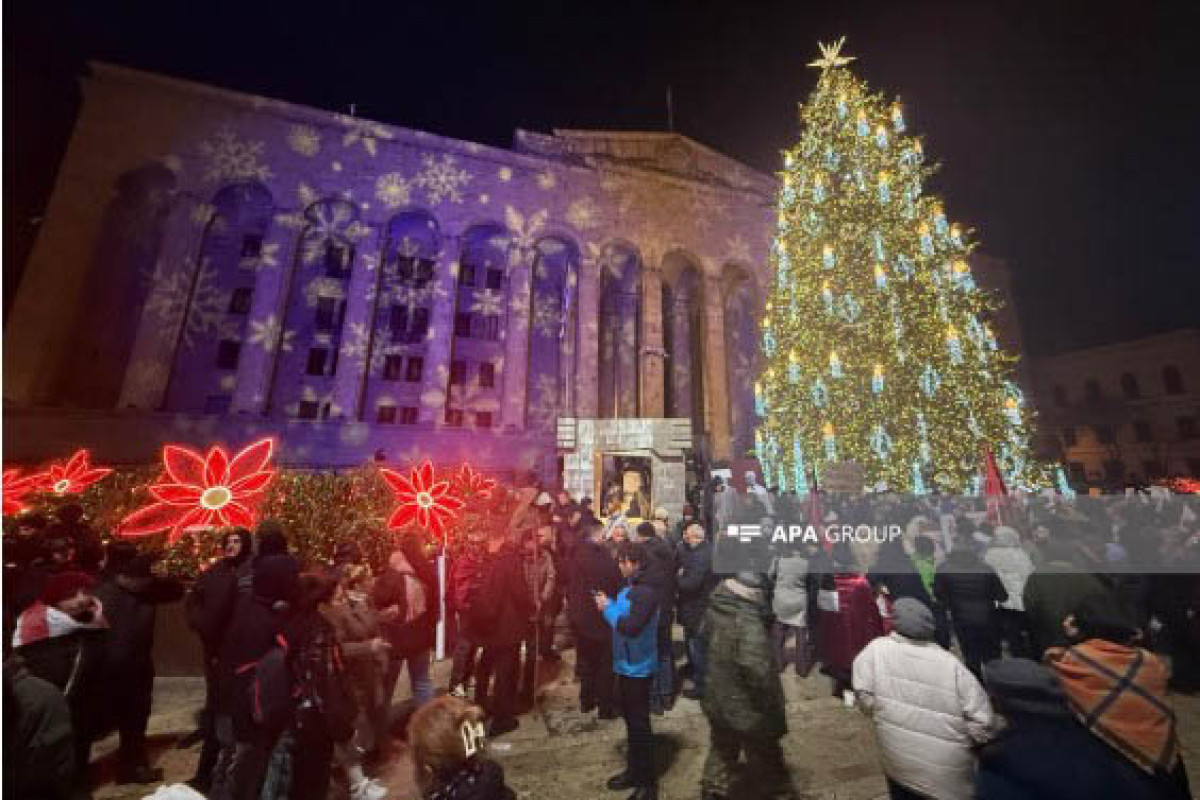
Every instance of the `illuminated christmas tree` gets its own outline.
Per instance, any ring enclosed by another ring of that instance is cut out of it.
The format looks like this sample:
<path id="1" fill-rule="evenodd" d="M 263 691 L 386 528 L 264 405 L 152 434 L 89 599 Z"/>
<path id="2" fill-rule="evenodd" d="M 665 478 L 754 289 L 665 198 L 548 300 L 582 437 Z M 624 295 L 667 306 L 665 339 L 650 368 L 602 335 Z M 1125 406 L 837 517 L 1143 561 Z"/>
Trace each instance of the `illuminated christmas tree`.
<path id="1" fill-rule="evenodd" d="M 884 480 L 890 489 L 924 492 L 932 478 L 943 491 L 967 491 L 977 486 L 985 448 L 991 448 L 1010 485 L 1046 485 L 1045 469 L 1030 458 L 1030 418 L 1012 374 L 1016 358 L 1000 349 L 987 320 L 995 302 L 975 284 L 967 259 L 976 244 L 970 231 L 948 220 L 939 199 L 923 193 L 923 184 L 935 168 L 925 161 L 920 139 L 907 134 L 902 106 L 870 91 L 849 69 L 839 43 L 822 46 L 818 84 L 801 110 L 802 134 L 799 143 L 785 153 L 772 262 L 774 277 L 761 327 L 765 368 L 755 388 L 759 424 L 755 447 L 765 471 L 780 488 L 807 491 L 809 478 L 832 462 L 855 461 L 864 467 L 870 485 Z"/>

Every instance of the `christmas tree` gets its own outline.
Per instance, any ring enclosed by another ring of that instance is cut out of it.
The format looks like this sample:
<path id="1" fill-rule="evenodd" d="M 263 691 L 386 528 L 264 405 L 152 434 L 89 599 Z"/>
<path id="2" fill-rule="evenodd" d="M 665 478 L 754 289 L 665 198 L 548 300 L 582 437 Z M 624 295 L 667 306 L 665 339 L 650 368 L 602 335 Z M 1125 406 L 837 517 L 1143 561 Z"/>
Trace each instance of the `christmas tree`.
<path id="1" fill-rule="evenodd" d="M 967 258 L 976 245 L 971 231 L 949 221 L 939 199 L 923 193 L 923 184 L 935 169 L 925 160 L 920 139 L 907 134 L 902 106 L 870 91 L 849 69 L 839 43 L 821 46 L 818 84 L 801 110 L 802 134 L 799 143 L 785 153 L 772 262 L 774 277 L 761 328 L 765 367 L 754 390 L 759 418 L 755 447 L 765 471 L 780 488 L 806 492 L 812 476 L 832 462 L 854 461 L 863 467 L 870 485 L 883 481 L 893 490 L 924 492 L 933 480 L 943 492 L 977 489 L 984 453 L 990 448 L 1011 485 L 1045 485 L 1044 469 L 1030 459 L 1030 419 L 1013 374 L 1016 358 L 1000 349 L 987 320 L 995 302 L 975 284 Z"/>

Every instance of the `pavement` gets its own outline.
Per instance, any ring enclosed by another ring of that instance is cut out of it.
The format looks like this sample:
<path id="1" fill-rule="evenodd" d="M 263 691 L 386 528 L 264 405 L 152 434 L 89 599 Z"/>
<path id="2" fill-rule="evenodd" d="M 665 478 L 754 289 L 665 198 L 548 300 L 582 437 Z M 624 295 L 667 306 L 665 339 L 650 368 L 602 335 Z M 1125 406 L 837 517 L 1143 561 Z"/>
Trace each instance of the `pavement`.
<path id="1" fill-rule="evenodd" d="M 603 721 L 577 711 L 578 684 L 573 682 L 573 651 L 565 651 L 562 663 L 547 666 L 540 680 L 537 707 L 522 715 L 520 728 L 491 742 L 492 755 L 504 768 L 507 781 L 521 800 L 546 800 L 568 796 L 577 800 L 612 800 L 625 797 L 605 790 L 604 782 L 624 767 L 624 726 L 620 720 Z M 808 800 L 871 800 L 888 797 L 878 764 L 876 748 L 865 716 L 830 695 L 830 680 L 816 674 L 804 680 L 789 671 L 783 676 L 789 732 L 782 744 L 798 797 Z M 660 796 L 665 800 L 699 797 L 699 779 L 707 750 L 708 728 L 698 703 L 681 697 L 671 711 L 651 718 L 658 744 Z M 195 727 L 195 714 L 204 702 L 201 678 L 159 678 L 155 685 L 154 711 L 149 730 L 154 765 L 164 768 L 167 783 L 180 783 L 192 775 L 200 746 L 185 750 L 175 749 L 175 743 Z M 1192 786 L 1200 786 L 1200 696 L 1174 695 L 1170 698 L 1177 711 L 1182 748 Z M 92 766 L 102 784 L 95 793 L 96 800 L 139 800 L 151 794 L 155 787 L 115 786 L 112 782 L 117 741 L 115 735 L 95 745 Z M 378 776 L 398 800 L 416 800 L 419 794 L 406 751 L 402 749 Z M 395 710 L 402 716 L 409 706 L 407 681 L 402 677 L 397 689 Z M 433 665 L 434 685 L 445 687 L 451 666 L 448 660 Z M 742 776 L 747 786 L 753 783 L 753 776 Z M 730 796 L 746 796 L 736 790 Z"/>

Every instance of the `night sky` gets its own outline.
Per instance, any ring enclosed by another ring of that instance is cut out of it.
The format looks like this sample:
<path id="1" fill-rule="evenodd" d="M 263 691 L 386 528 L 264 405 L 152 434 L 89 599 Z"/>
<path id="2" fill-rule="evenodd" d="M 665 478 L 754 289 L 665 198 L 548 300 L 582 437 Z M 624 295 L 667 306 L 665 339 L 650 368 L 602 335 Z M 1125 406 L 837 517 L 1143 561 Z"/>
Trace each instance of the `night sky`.
<path id="1" fill-rule="evenodd" d="M 764 171 L 778 169 L 780 149 L 797 138 L 797 105 L 815 84 L 816 42 L 845 35 L 854 68 L 877 90 L 903 97 L 910 129 L 926 136 L 926 152 L 944 165 L 932 188 L 945 197 L 950 215 L 976 228 L 985 251 L 1008 261 L 1016 273 L 1019 311 L 1032 354 L 1200 324 L 1200 57 L 1194 40 L 1200 30 L 1200 4 L 1063 2 L 847 3 L 662 2 L 424 3 L 204 3 L 19 1 L 5 4 L 5 307 L 72 125 L 84 59 L 98 59 L 339 111 L 355 103 L 361 116 L 473 141 L 508 147 L 514 128 L 666 129 L 665 86 L 673 87 L 676 130 Z"/>

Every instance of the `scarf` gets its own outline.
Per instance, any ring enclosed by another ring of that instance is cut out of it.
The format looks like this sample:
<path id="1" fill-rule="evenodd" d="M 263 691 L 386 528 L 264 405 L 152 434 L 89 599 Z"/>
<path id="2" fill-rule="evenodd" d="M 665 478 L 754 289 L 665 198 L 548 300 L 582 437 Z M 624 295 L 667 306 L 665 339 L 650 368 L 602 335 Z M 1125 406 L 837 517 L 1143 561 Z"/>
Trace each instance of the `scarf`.
<path id="1" fill-rule="evenodd" d="M 19 647 L 43 640 L 65 636 L 80 630 L 108 628 L 108 624 L 103 615 L 103 610 L 98 599 L 96 616 L 89 622 L 81 622 L 52 606 L 48 606 L 38 601 L 24 610 L 18 619 L 12 642 L 14 647 Z"/>
<path id="2" fill-rule="evenodd" d="M 1147 651 L 1097 639 L 1092 639 L 1069 647 L 1050 648 L 1045 655 L 1046 663 L 1057 675 L 1067 696 L 1069 707 L 1084 727 L 1148 773 L 1169 772 L 1179 759 L 1174 712 L 1163 700 L 1166 692 L 1167 673 L 1162 661 Z"/>

